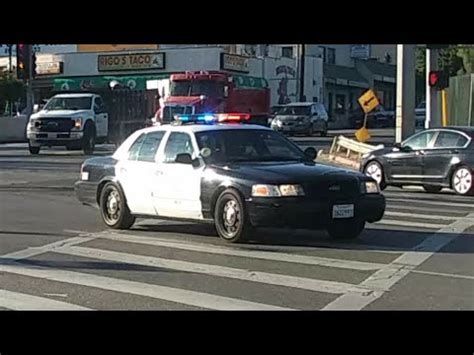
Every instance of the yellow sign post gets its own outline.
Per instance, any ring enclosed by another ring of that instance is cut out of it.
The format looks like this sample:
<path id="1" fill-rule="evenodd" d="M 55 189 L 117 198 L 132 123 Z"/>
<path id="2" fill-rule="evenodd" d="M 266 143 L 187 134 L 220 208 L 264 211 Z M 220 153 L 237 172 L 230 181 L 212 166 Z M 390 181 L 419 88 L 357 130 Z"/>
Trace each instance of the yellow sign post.
<path id="1" fill-rule="evenodd" d="M 367 114 L 372 111 L 380 105 L 380 103 L 374 91 L 369 89 L 360 97 L 359 97 L 358 101 L 365 114 L 363 124 L 361 128 L 355 132 L 355 138 L 360 142 L 364 142 L 371 138 L 369 131 L 366 127 L 367 123 Z"/>

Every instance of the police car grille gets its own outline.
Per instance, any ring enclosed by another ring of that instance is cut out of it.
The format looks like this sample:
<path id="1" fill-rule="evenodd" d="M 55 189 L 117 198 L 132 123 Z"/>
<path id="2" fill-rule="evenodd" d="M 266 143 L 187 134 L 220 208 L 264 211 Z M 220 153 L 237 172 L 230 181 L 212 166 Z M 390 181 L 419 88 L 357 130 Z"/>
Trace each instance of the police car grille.
<path id="1" fill-rule="evenodd" d="M 360 193 L 360 182 L 356 179 L 330 179 L 332 180 L 327 180 L 304 185 L 303 187 L 305 192 L 305 194 L 308 198 L 320 200 L 320 199 L 329 200 L 351 200 L 357 197 Z"/>

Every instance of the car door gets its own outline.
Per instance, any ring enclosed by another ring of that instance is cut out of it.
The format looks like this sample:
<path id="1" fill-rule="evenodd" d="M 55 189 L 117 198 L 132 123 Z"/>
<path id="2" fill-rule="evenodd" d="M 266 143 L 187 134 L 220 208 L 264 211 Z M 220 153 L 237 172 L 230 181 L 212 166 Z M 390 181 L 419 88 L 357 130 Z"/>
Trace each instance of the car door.
<path id="1" fill-rule="evenodd" d="M 116 171 L 117 177 L 124 191 L 128 206 L 132 213 L 136 214 L 155 215 L 151 191 L 150 184 L 154 182 L 154 176 L 157 165 L 156 158 L 158 149 L 165 133 L 164 131 L 156 131 L 146 134 L 141 134 L 131 146 L 129 150 L 127 159 L 121 160 L 117 165 Z"/>
<path id="2" fill-rule="evenodd" d="M 195 160 L 200 164 L 185 164 L 176 162 L 176 157 L 180 154 L 190 154 L 193 159 L 196 159 L 198 151 L 194 136 L 187 132 L 171 132 L 168 137 L 165 144 L 159 160 L 157 176 L 154 176 L 154 183 L 152 183 L 155 212 L 160 216 L 191 219 L 202 219 L 201 188 L 201 179 L 204 167 L 203 162 L 199 159 Z"/>
<path id="3" fill-rule="evenodd" d="M 425 150 L 423 156 L 423 177 L 426 182 L 441 182 L 446 179 L 453 164 L 457 164 L 460 160 L 459 156 L 462 154 L 469 141 L 469 137 L 463 133 L 452 130 L 440 130 L 434 141 L 433 147 Z"/>
<path id="4" fill-rule="evenodd" d="M 409 182 L 416 182 L 422 180 L 423 174 L 423 155 L 425 150 L 431 146 L 437 131 L 423 131 L 409 138 L 401 144 L 401 148 L 386 155 L 387 166 L 385 167 L 387 175 L 391 181 Z"/>
<path id="5" fill-rule="evenodd" d="M 98 137 L 106 137 L 108 134 L 108 114 L 105 109 L 105 107 L 101 98 L 102 97 L 96 96 L 94 100 L 94 104 L 93 107 L 95 116 L 96 128 L 96 132 Z"/>

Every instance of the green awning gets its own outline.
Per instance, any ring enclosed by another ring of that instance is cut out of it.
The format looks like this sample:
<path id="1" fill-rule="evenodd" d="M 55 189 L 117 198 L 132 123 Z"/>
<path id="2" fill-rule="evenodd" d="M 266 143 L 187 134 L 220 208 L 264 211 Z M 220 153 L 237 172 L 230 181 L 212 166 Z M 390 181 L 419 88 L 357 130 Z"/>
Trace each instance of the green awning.
<path id="1" fill-rule="evenodd" d="M 111 81 L 116 81 L 123 85 L 135 90 L 146 90 L 146 82 L 149 80 L 157 80 L 169 78 L 170 74 L 158 74 L 156 75 L 130 76 L 95 76 L 87 77 L 65 78 L 55 78 L 53 82 L 53 89 L 57 91 L 63 91 L 88 90 L 106 88 L 108 87 Z"/>

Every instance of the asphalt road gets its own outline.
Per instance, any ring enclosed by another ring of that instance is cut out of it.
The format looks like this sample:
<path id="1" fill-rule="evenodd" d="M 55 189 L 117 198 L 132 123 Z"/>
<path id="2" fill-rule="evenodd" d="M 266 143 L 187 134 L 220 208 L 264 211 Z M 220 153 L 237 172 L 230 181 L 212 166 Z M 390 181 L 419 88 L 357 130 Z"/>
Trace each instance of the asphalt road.
<path id="1" fill-rule="evenodd" d="M 0 149 L 0 309 L 123 309 L 140 310 L 163 309 L 286 309 L 443 310 L 474 309 L 474 202 L 474 198 L 463 198 L 446 191 L 436 195 L 413 189 L 389 189 L 385 191 L 388 202 L 387 213 L 381 222 L 369 225 L 358 240 L 343 243 L 331 241 L 325 233 L 300 230 L 263 230 L 258 232 L 258 239 L 243 245 L 229 245 L 221 241 L 210 226 L 154 220 L 141 220 L 129 231 L 113 232 L 104 228 L 97 211 L 77 203 L 72 188 L 81 163 L 86 157 L 81 154 L 60 149 L 45 150 L 38 156 L 30 156 L 24 145 L 2 145 Z M 331 139 L 314 138 L 307 145 L 327 147 Z M 107 149 L 102 147 L 97 154 L 108 154 Z"/>

